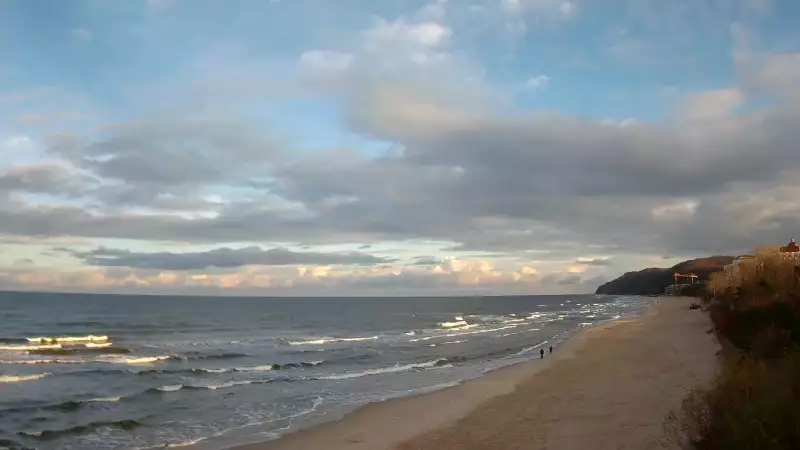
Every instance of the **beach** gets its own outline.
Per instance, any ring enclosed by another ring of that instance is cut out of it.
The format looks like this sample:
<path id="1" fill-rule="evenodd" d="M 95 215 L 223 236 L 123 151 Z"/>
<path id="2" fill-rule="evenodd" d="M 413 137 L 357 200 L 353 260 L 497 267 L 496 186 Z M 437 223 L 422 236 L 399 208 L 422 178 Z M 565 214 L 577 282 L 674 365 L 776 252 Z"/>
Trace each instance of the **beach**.
<path id="1" fill-rule="evenodd" d="M 710 381 L 715 371 L 718 345 L 705 312 L 689 309 L 692 298 L 660 298 L 645 313 L 637 317 L 605 323 L 579 332 L 544 359 L 509 366 L 455 386 L 430 393 L 394 399 L 362 407 L 338 420 L 288 434 L 278 440 L 239 446 L 235 450 L 317 450 L 360 449 L 364 450 L 527 449 L 634 449 L 663 448 L 663 421 L 668 413 L 678 409 L 686 392 Z"/>

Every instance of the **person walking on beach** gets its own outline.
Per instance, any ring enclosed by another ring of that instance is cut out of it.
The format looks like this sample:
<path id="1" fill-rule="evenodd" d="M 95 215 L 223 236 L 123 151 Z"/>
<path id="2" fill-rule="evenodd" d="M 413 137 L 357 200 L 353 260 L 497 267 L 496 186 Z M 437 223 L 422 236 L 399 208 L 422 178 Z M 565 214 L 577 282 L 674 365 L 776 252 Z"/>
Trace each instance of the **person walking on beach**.
<path id="1" fill-rule="evenodd" d="M 540 358 L 543 359 L 544 357 L 544 349 L 541 349 L 540 352 Z"/>
<path id="2" fill-rule="evenodd" d="M 552 354 L 553 352 L 553 346 L 551 346 L 553 345 L 549 346 L 549 353 Z"/>

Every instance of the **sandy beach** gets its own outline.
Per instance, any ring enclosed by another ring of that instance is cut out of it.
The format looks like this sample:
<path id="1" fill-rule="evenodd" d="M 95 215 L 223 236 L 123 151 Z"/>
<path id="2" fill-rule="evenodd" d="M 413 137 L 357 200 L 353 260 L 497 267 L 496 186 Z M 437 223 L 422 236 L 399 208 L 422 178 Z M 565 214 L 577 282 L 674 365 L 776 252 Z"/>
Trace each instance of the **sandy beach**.
<path id="1" fill-rule="evenodd" d="M 329 450 L 347 449 L 366 450 L 527 449 L 638 449 L 663 448 L 663 420 L 669 412 L 678 408 L 686 391 L 709 381 L 714 373 L 718 346 L 705 313 L 688 309 L 691 298 L 661 298 L 646 313 L 637 318 L 613 322 L 586 330 L 574 336 L 542 361 L 534 361 L 505 368 L 453 387 L 430 393 L 372 404 L 359 409 L 339 420 L 289 434 L 278 440 L 236 447 L 236 450 Z"/>

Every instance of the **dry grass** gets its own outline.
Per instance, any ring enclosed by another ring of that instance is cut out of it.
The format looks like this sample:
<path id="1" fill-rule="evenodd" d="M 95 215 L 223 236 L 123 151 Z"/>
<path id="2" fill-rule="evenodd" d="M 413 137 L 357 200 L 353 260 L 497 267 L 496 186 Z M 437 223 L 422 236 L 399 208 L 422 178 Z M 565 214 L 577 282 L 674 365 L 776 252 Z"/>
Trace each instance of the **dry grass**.
<path id="1" fill-rule="evenodd" d="M 758 252 L 759 259 L 741 263 L 739 275 L 734 281 L 717 274 L 711 278 L 707 286 L 714 299 L 708 309 L 716 332 L 727 349 L 723 354 L 723 362 L 715 382 L 709 390 L 694 390 L 684 399 L 681 410 L 670 415 L 665 423 L 665 439 L 670 445 L 689 450 L 759 450 L 800 449 L 800 300 L 800 286 L 794 262 L 783 257 L 771 248 Z"/>

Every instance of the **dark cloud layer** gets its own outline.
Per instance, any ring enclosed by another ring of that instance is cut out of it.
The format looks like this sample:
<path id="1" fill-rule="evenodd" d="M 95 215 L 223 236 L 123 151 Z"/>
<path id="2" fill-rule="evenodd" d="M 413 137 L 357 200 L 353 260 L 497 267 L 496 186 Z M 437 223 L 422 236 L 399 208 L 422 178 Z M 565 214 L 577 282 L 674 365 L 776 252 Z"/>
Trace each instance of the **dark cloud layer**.
<path id="1" fill-rule="evenodd" d="M 296 252 L 281 248 L 263 249 L 256 246 L 235 249 L 229 248 L 220 248 L 204 252 L 172 253 L 168 252 L 148 253 L 135 252 L 128 250 L 101 247 L 87 252 L 68 251 L 74 256 L 93 266 L 116 267 L 127 267 L 141 269 L 174 270 L 196 270 L 212 268 L 232 268 L 250 265 L 269 265 L 274 266 L 291 265 L 367 265 L 392 262 L 391 258 L 383 258 L 359 252 L 340 253 Z"/>
<path id="2" fill-rule="evenodd" d="M 612 264 L 611 260 L 604 258 L 595 258 L 591 259 L 579 259 L 574 262 L 577 264 L 593 266 L 608 266 Z"/>

